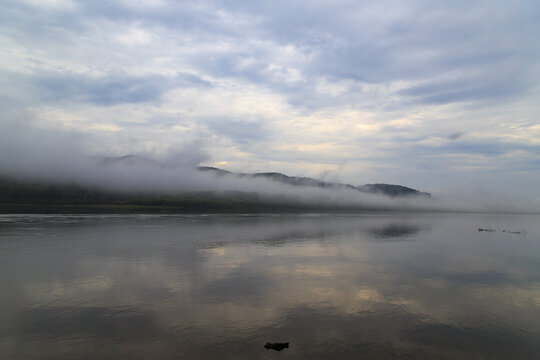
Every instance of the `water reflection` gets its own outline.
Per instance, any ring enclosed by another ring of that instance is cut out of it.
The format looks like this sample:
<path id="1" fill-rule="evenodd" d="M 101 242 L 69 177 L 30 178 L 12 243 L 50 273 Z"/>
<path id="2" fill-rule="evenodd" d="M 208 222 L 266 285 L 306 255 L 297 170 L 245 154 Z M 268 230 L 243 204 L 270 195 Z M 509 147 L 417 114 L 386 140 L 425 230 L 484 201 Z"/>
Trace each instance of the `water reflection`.
<path id="1" fill-rule="evenodd" d="M 378 359 L 487 359 L 533 359 L 540 355 L 540 281 L 537 276 L 540 264 L 537 217 L 492 217 L 447 215 L 176 216 L 4 216 L 0 218 L 0 354 L 19 359 L 105 358 L 124 359 L 228 358 L 262 359 L 276 356 L 299 359 L 330 359 L 353 358 Z M 478 225 L 488 221 L 501 227 L 527 228 L 527 237 L 515 237 L 504 233 L 478 234 Z M 278 353 L 264 349 L 265 343 L 291 343 L 291 347 Z"/>
<path id="2" fill-rule="evenodd" d="M 389 239 L 400 240 L 406 239 L 411 237 L 422 230 L 417 225 L 403 224 L 390 224 L 382 227 L 377 227 L 369 229 L 369 231 L 375 238 L 389 240 Z"/>

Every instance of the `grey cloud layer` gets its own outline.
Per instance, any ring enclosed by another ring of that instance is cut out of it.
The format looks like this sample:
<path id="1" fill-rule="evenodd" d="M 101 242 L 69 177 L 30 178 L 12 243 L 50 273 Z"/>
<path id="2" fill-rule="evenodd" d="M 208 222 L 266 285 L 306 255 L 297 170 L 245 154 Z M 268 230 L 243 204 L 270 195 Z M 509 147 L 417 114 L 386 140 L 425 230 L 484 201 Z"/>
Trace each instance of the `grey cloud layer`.
<path id="1" fill-rule="evenodd" d="M 364 4 L 348 3 L 340 4 L 318 3 L 258 2 L 250 5 L 216 2 L 168 4 L 162 7 L 146 8 L 111 2 L 78 3 L 72 7 L 47 9 L 11 2 L 2 19 L 6 34 L 26 46 L 36 46 L 42 50 L 73 47 L 74 52 L 84 45 L 99 51 L 100 43 L 108 40 L 91 37 L 100 23 L 127 25 L 137 24 L 142 29 L 164 29 L 174 44 L 188 43 L 195 50 L 186 56 L 188 65 L 201 72 L 217 78 L 226 77 L 240 78 L 287 92 L 291 86 L 296 94 L 320 76 L 336 79 L 341 78 L 370 83 L 382 83 L 401 80 L 419 82 L 400 92 L 402 96 L 428 103 L 442 103 L 468 101 L 490 97 L 505 98 L 521 94 L 536 83 L 530 79 L 531 72 L 537 77 L 538 47 L 533 44 L 539 30 L 536 21 L 540 13 L 534 2 L 523 2 L 511 8 L 501 1 L 480 4 L 413 2 L 406 5 L 391 1 Z M 296 62 L 303 80 L 293 85 L 276 77 L 276 69 L 269 71 L 274 47 L 293 46 L 302 58 Z M 126 90 L 113 80 L 102 85 L 112 92 Z M 117 100 L 112 94 L 110 102 L 133 101 L 130 96 Z M 107 48 L 108 54 L 94 54 L 114 58 L 114 48 Z M 154 90 L 152 84 L 142 83 L 148 91 Z M 88 91 L 90 99 L 96 87 L 90 87 Z M 143 57 L 159 54 L 132 54 Z M 168 49 L 161 49 L 161 55 L 167 55 Z M 251 64 L 240 66 L 246 58 Z M 62 73 L 59 81 L 67 81 Z M 148 96 L 134 94 L 135 98 Z M 438 79 L 443 75 L 451 78 Z"/>

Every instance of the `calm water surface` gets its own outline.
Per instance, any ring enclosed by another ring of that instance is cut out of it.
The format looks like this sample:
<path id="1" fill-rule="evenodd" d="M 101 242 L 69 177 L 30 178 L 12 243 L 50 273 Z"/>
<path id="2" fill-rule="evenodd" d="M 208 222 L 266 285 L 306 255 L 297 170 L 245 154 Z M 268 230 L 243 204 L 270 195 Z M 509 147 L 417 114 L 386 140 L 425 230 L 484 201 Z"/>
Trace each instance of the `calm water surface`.
<path id="1" fill-rule="evenodd" d="M 0 216 L 0 358 L 8 359 L 540 359 L 540 216 L 439 214 L 433 215 L 371 215 L 165 216 Z M 278 352 L 262 347 L 267 342 L 289 342 L 291 348 Z M 477 231 L 478 227 L 497 229 L 491 233 Z M 523 230 L 526 234 L 508 233 Z"/>

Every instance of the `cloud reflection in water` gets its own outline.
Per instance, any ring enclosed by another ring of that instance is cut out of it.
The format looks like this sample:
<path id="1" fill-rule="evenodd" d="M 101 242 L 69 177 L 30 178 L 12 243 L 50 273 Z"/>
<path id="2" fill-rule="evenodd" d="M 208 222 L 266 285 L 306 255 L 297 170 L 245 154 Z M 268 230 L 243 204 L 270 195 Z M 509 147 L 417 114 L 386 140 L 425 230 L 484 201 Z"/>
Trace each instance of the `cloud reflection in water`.
<path id="1" fill-rule="evenodd" d="M 370 359 L 403 358 L 432 359 L 479 358 L 524 359 L 540 354 L 540 326 L 536 320 L 540 314 L 540 283 L 535 276 L 540 268 L 539 223 L 528 217 L 501 218 L 492 221 L 526 224 L 529 236 L 517 239 L 503 233 L 488 235 L 475 231 L 482 216 L 442 215 L 185 216 L 49 217 L 3 217 L 0 233 L 1 292 L 8 295 L 0 297 L 0 351 L 14 358 L 110 358 L 121 359 L 232 358 L 265 358 L 269 355 L 262 346 L 267 342 L 291 342 L 291 348 L 279 355 L 286 358 L 305 359 L 366 358 Z M 392 238 L 410 241 L 385 241 Z"/>

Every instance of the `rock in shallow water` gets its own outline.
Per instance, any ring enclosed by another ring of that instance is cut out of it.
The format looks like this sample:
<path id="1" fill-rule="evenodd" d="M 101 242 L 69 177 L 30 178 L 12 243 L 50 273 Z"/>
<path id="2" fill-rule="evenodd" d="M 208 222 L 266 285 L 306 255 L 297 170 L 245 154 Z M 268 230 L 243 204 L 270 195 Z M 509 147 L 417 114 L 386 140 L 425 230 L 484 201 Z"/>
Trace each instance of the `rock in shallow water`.
<path id="1" fill-rule="evenodd" d="M 267 349 L 272 349 L 276 351 L 280 351 L 286 348 L 289 348 L 289 343 L 272 343 L 268 342 L 263 346 Z"/>

